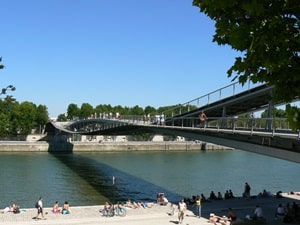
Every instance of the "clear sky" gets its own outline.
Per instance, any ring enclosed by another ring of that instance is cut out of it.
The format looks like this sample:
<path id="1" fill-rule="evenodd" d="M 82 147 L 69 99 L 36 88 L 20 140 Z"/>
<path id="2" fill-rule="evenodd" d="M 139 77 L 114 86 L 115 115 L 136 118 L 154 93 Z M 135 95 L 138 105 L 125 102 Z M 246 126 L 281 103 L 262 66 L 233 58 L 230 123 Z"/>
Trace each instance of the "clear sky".
<path id="1" fill-rule="evenodd" d="M 42 0 L 2 0 L 0 18 L 1 23 L 0 52 L 5 69 L 0 70 L 0 86 L 4 87 L 9 84 L 13 84 L 17 88 L 13 95 L 19 102 L 28 101 L 38 104 L 46 105 L 51 117 L 65 113 L 69 104 L 74 103 L 80 107 L 82 103 L 89 103 L 94 107 L 100 104 L 118 105 L 131 107 L 138 105 L 144 108 L 149 105 L 155 108 L 183 103 L 230 84 L 231 80 L 226 73 L 238 54 L 226 46 L 219 46 L 211 40 L 215 30 L 213 21 L 200 12 L 199 8 L 192 6 L 192 0 Z"/>

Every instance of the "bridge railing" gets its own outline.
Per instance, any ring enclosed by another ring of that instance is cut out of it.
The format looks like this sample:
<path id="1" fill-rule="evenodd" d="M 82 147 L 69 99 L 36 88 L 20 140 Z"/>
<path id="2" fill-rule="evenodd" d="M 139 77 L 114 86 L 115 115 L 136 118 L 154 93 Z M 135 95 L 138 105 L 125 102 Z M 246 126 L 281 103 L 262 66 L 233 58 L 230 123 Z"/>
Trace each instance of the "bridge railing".
<path id="1" fill-rule="evenodd" d="M 180 127 L 206 129 L 207 128 L 234 130 L 253 130 L 267 132 L 294 133 L 291 129 L 289 123 L 286 118 L 255 118 L 233 117 L 209 117 L 207 121 L 202 125 L 198 117 L 174 117 L 170 118 L 166 121 L 161 119 L 161 117 L 157 116 L 153 116 L 149 118 L 145 118 L 144 116 L 128 115 L 124 115 L 117 119 L 106 120 L 105 123 L 101 122 L 96 119 L 85 120 L 84 119 L 85 123 L 81 123 L 82 126 L 77 128 L 78 131 L 92 131 L 101 130 L 120 127 L 129 125 L 150 126 Z"/>
<path id="2" fill-rule="evenodd" d="M 292 132 L 288 120 L 285 118 L 254 118 L 232 117 L 210 117 L 205 123 L 201 123 L 198 117 L 175 117 L 170 119 L 166 125 L 169 126 L 174 126 L 197 128 L 210 128 L 238 130 L 238 129 L 243 130 L 256 130 L 267 131 L 274 132 L 272 131 L 285 132 Z"/>
<path id="3" fill-rule="evenodd" d="M 218 89 L 209 93 L 181 104 L 179 104 L 173 108 L 170 109 L 165 111 L 164 113 L 166 117 L 171 117 L 185 113 L 195 109 L 198 108 L 202 107 L 217 101 L 230 97 L 248 90 L 258 86 L 262 85 L 262 83 L 258 83 L 254 84 L 248 80 L 247 84 L 242 85 L 238 82 L 233 83 L 224 87 Z"/>
<path id="4" fill-rule="evenodd" d="M 228 129 L 257 130 L 271 131 L 292 132 L 291 128 L 287 118 L 248 118 L 233 116 L 235 117 L 209 117 L 205 124 L 201 124 L 198 117 L 173 117 L 168 119 L 167 123 L 158 116 L 153 116 L 149 118 L 145 118 L 144 116 L 137 116 L 129 115 L 127 116 L 121 116 L 119 121 L 126 122 L 122 125 L 130 124 L 141 125 L 166 126 L 175 126 L 186 127 L 203 128 L 202 125 L 206 128 Z M 119 124 L 120 126 L 123 124 Z"/>

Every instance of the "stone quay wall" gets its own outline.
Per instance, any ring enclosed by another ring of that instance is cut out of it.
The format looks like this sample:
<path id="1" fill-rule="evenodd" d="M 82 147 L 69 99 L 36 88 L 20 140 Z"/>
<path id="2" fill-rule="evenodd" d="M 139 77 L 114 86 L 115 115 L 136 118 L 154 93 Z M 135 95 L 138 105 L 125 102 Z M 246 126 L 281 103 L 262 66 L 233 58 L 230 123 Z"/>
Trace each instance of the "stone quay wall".
<path id="1" fill-rule="evenodd" d="M 106 142 L 98 143 L 92 142 L 56 143 L 51 143 L 40 141 L 36 142 L 16 141 L 9 142 L 8 140 L 4 142 L 0 142 L 0 152 L 62 152 L 66 151 L 81 152 L 109 152 L 132 151 L 186 151 L 225 150 L 230 150 L 232 149 L 227 147 L 211 144 L 209 143 L 181 142 L 141 142 L 134 141 L 130 142 Z"/>

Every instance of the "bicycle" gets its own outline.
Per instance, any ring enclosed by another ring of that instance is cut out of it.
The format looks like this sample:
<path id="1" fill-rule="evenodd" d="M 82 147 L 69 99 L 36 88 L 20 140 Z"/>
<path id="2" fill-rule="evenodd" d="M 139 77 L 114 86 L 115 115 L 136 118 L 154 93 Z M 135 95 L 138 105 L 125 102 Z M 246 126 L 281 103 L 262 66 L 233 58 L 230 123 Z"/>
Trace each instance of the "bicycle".
<path id="1" fill-rule="evenodd" d="M 108 217 L 119 216 L 123 217 L 127 215 L 127 212 L 125 208 L 120 206 L 120 204 L 117 204 L 117 206 L 113 205 L 115 204 L 110 204 L 109 207 L 104 207 L 104 208 L 99 210 L 100 213 L 102 213 L 102 216 Z"/>
<path id="2" fill-rule="evenodd" d="M 127 212 L 125 208 L 121 206 L 119 205 L 121 204 L 117 204 L 116 208 L 115 206 L 114 209 L 114 213 L 115 215 L 123 217 L 127 215 Z"/>
<path id="3" fill-rule="evenodd" d="M 113 204 L 106 203 L 103 209 L 100 209 L 99 212 L 102 213 L 102 216 L 109 217 L 110 217 L 114 216 L 114 208 Z"/>

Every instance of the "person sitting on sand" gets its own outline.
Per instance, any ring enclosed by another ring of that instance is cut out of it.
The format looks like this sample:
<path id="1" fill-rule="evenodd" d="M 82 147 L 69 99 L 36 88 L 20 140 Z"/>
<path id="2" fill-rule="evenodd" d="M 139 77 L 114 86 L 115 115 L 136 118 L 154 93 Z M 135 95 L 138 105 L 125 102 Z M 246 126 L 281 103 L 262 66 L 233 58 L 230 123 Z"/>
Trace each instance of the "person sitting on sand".
<path id="1" fill-rule="evenodd" d="M 279 204 L 276 210 L 275 217 L 276 218 L 278 218 L 278 216 L 285 216 L 285 210 L 282 204 Z"/>
<path id="2" fill-rule="evenodd" d="M 215 224 L 213 225 L 217 225 L 217 223 L 220 223 L 222 225 L 226 225 L 230 224 L 230 222 L 226 216 L 221 217 L 216 215 L 213 213 L 210 214 L 209 222 Z"/>
<path id="3" fill-rule="evenodd" d="M 201 196 L 200 194 L 202 202 L 204 202 L 208 201 L 206 197 L 205 197 L 203 193 L 201 193 Z"/>
<path id="4" fill-rule="evenodd" d="M 164 193 L 159 193 L 157 197 L 157 203 L 160 205 L 167 205 L 168 204 L 168 200 L 165 195 Z"/>
<path id="5" fill-rule="evenodd" d="M 20 206 L 19 206 L 15 204 L 14 203 L 11 207 L 11 211 L 16 214 L 16 213 L 20 213 Z"/>
<path id="6" fill-rule="evenodd" d="M 137 206 L 135 202 L 134 204 L 129 198 L 126 202 L 125 207 L 132 208 L 134 209 L 138 207 Z"/>
<path id="7" fill-rule="evenodd" d="M 11 212 L 16 213 L 20 213 L 20 206 L 19 206 L 15 204 L 10 205 L 12 206 L 6 207 L 2 210 L 0 212 L 3 213 Z"/>
<path id="8" fill-rule="evenodd" d="M 68 202 L 69 201 L 65 201 L 64 206 L 63 204 L 62 214 L 70 214 L 70 206 Z"/>
<path id="9" fill-rule="evenodd" d="M 10 212 L 10 207 L 5 207 L 4 209 L 0 211 L 1 213 L 5 213 Z"/>
<path id="10" fill-rule="evenodd" d="M 223 198 L 221 192 L 218 192 L 217 200 L 218 198 L 218 200 L 222 200 Z"/>
<path id="11" fill-rule="evenodd" d="M 153 205 L 151 203 L 147 202 L 142 202 L 140 203 L 143 208 L 151 208 Z"/>
<path id="12" fill-rule="evenodd" d="M 229 221 L 235 221 L 237 218 L 237 213 L 231 208 L 229 208 L 228 215 L 227 217 Z"/>
<path id="13" fill-rule="evenodd" d="M 215 213 L 210 213 L 210 215 L 209 222 L 215 225 L 217 225 L 217 224 L 219 221 L 220 217 L 214 214 Z"/>
<path id="14" fill-rule="evenodd" d="M 254 211 L 254 215 L 252 217 L 253 220 L 256 220 L 263 219 L 263 212 L 262 208 L 258 205 L 256 205 L 256 207 Z"/>
<path id="15" fill-rule="evenodd" d="M 56 201 L 53 206 L 52 211 L 54 213 L 60 213 L 61 212 L 61 208 L 59 207 L 59 203 L 60 202 Z"/>
<path id="16" fill-rule="evenodd" d="M 215 195 L 214 191 L 211 191 L 210 195 L 209 199 L 210 197 L 210 200 L 217 200 L 217 196 Z"/>
<path id="17" fill-rule="evenodd" d="M 168 204 L 169 201 L 168 200 L 165 195 L 162 197 L 162 205 L 164 205 L 164 206 Z"/>
<path id="18" fill-rule="evenodd" d="M 106 202 L 105 203 L 103 209 L 98 210 L 105 216 L 108 216 L 111 209 L 112 209 L 112 205 L 110 203 Z"/>

